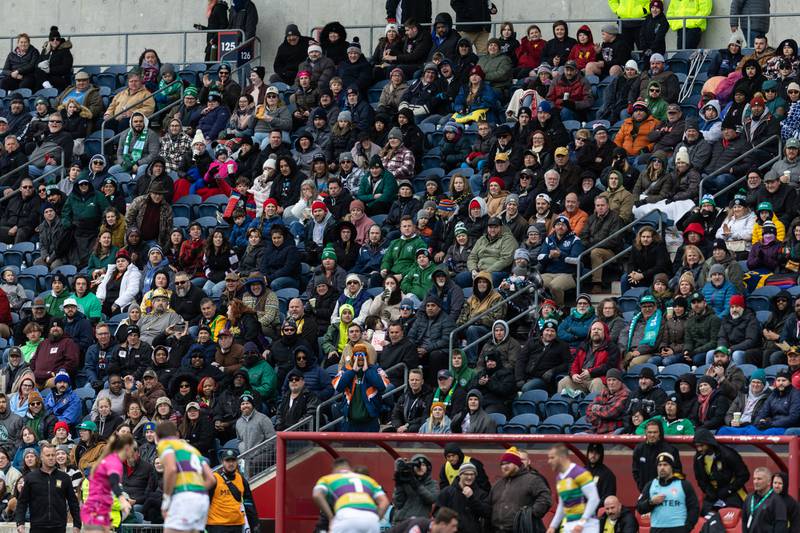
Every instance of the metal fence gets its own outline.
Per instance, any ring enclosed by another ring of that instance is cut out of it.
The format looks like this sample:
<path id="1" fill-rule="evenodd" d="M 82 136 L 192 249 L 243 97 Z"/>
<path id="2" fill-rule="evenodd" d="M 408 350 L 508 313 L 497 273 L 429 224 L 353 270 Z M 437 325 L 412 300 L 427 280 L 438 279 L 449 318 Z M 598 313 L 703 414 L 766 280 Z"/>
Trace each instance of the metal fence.
<path id="1" fill-rule="evenodd" d="M 253 479 L 263 474 L 269 473 L 276 465 L 276 458 L 275 454 L 277 437 L 273 436 L 265 441 L 241 453 L 239 457 L 239 463 L 240 469 L 245 477 L 252 483 Z M 298 431 L 314 431 L 314 418 L 309 416 L 283 431 L 289 432 Z M 297 441 L 287 448 L 287 452 L 292 455 L 300 453 L 312 446 L 310 442 L 303 442 Z"/>

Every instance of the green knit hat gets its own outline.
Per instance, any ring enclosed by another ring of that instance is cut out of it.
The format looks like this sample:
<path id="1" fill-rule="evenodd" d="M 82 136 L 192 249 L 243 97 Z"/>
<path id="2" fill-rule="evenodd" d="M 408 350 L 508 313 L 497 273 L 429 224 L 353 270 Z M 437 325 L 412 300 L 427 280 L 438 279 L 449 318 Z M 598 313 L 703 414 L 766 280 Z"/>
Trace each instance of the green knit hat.
<path id="1" fill-rule="evenodd" d="M 337 256 L 333 248 L 326 247 L 323 251 L 321 255 L 321 259 L 323 260 L 328 259 L 337 260 Z"/>
<path id="2" fill-rule="evenodd" d="M 193 96 L 197 97 L 198 95 L 198 90 L 197 88 L 193 86 L 188 86 L 190 87 L 185 88 L 183 92 L 183 96 Z"/>

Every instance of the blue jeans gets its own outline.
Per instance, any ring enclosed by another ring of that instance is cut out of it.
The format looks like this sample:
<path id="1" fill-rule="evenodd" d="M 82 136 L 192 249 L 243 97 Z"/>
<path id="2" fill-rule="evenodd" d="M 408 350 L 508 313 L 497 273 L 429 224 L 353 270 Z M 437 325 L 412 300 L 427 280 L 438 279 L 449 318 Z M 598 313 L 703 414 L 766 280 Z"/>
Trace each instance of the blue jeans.
<path id="1" fill-rule="evenodd" d="M 48 180 L 56 182 L 62 177 L 55 174 L 50 174 L 48 173 L 53 172 L 59 167 L 57 166 L 46 165 L 41 169 L 33 165 L 28 165 L 28 171 L 31 178 L 39 177 L 45 174 L 48 174 Z"/>
<path id="2" fill-rule="evenodd" d="M 225 280 L 215 283 L 207 279 L 203 289 L 206 294 L 213 298 L 219 298 L 224 290 L 225 288 Z"/>
<path id="3" fill-rule="evenodd" d="M 766 435 L 783 435 L 787 432 L 785 428 L 772 428 L 761 430 L 752 425 L 745 425 L 747 426 L 733 427 L 725 426 L 720 428 L 717 433 L 717 435 L 751 435 L 755 436 Z"/>
<path id="4" fill-rule="evenodd" d="M 526 383 L 525 383 L 521 389 L 522 393 L 532 390 L 547 390 L 547 385 L 543 379 L 539 378 L 533 378 Z"/>
<path id="5" fill-rule="evenodd" d="M 289 277 L 279 277 L 271 282 L 270 287 L 273 291 L 276 291 L 285 288 L 295 288 L 299 289 L 299 284 L 297 279 Z"/>
<path id="6" fill-rule="evenodd" d="M 472 191 L 475 196 L 480 196 L 483 186 L 484 181 L 481 173 L 477 171 L 474 175 L 469 178 L 469 183 Z"/>
<path id="7" fill-rule="evenodd" d="M 562 121 L 573 120 L 578 120 L 577 114 L 571 109 L 564 107 L 563 106 L 560 112 L 560 117 Z"/>
<path id="8" fill-rule="evenodd" d="M 468 344 L 472 343 L 490 331 L 489 327 L 481 325 L 471 325 L 466 330 L 465 336 Z M 478 355 L 478 345 L 473 345 L 465 350 L 469 363 L 476 363 Z"/>
<path id="9" fill-rule="evenodd" d="M 648 362 L 657 366 L 666 366 L 677 363 L 683 363 L 683 354 L 674 354 L 667 356 L 653 356 Z"/>
<path id="10" fill-rule="evenodd" d="M 468 288 L 473 286 L 473 279 L 470 271 L 465 271 L 456 275 L 454 279 L 454 283 L 463 288 Z M 492 282 L 493 286 L 496 287 L 500 284 L 500 282 L 508 276 L 508 272 L 491 272 Z"/>

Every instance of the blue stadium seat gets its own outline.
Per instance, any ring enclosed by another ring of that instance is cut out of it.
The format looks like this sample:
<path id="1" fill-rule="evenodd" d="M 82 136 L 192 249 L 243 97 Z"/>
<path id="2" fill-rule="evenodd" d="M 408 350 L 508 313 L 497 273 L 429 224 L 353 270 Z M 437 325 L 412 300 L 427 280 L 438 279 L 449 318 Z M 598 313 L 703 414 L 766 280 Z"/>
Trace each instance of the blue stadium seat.
<path id="1" fill-rule="evenodd" d="M 523 414 L 541 414 L 542 410 L 540 408 L 548 399 L 548 395 L 547 391 L 538 389 L 524 392 L 520 397 L 513 402 L 512 407 L 512 414 L 515 416 Z"/>
<path id="2" fill-rule="evenodd" d="M 368 91 L 368 99 L 369 103 L 378 103 L 379 99 L 384 87 L 389 83 L 389 80 L 381 80 L 374 84 Z"/>
<path id="3" fill-rule="evenodd" d="M 787 369 L 787 365 L 781 364 L 771 365 L 765 368 L 765 372 L 768 379 L 774 379 L 779 371 Z"/>
<path id="4" fill-rule="evenodd" d="M 571 408 L 572 398 L 559 394 L 555 394 L 545 402 L 543 407 L 545 416 L 549 417 L 558 414 L 567 414 L 571 412 Z"/>
<path id="5" fill-rule="evenodd" d="M 770 297 L 765 296 L 754 293 L 747 297 L 747 307 L 756 312 L 761 311 L 769 311 L 771 308 L 771 302 Z"/>
<path id="6" fill-rule="evenodd" d="M 503 427 L 506 422 L 506 416 L 501 413 L 489 413 L 490 418 L 495 421 L 497 428 L 497 433 L 503 433 Z"/>
<path id="7" fill-rule="evenodd" d="M 569 414 L 564 413 L 560 414 L 556 414 L 549 416 L 536 427 L 536 434 L 559 434 L 564 433 L 564 428 L 573 425 L 574 420 L 573 416 Z"/>
<path id="8" fill-rule="evenodd" d="M 741 369 L 745 377 L 749 379 L 753 372 L 758 368 L 756 365 L 750 364 L 739 364 L 741 365 L 737 365 L 739 369 Z"/>
<path id="9" fill-rule="evenodd" d="M 173 226 L 183 229 L 187 228 L 190 222 L 189 217 L 179 216 L 173 216 Z M 173 210 L 176 206 L 173 206 Z M 186 206 L 181 206 L 184 207 Z"/>
<path id="10" fill-rule="evenodd" d="M 535 427 L 539 425 L 540 419 L 538 415 L 530 413 L 525 413 L 523 414 L 515 415 L 513 418 L 504 424 L 503 429 L 503 434 L 528 434 L 533 433 Z"/>
<path id="11" fill-rule="evenodd" d="M 195 207 L 196 215 L 200 218 L 214 218 L 216 221 L 216 215 L 223 212 L 218 203 L 215 203 L 206 201 Z"/>
<path id="12" fill-rule="evenodd" d="M 21 274 L 16 277 L 18 282 L 26 291 L 31 289 L 35 294 L 39 292 L 38 280 L 38 276 L 29 274 Z"/>
<path id="13" fill-rule="evenodd" d="M 199 223 L 203 229 L 207 231 L 216 227 L 219 225 L 216 217 L 210 216 L 197 217 L 193 222 Z"/>
<path id="14" fill-rule="evenodd" d="M 772 314 L 772 310 L 758 310 L 760 311 L 756 311 L 756 317 L 762 327 L 766 322 L 767 322 Z"/>
<path id="15" fill-rule="evenodd" d="M 587 395 L 578 401 L 573 402 L 574 409 L 573 414 L 579 418 L 585 415 L 587 408 L 595 399 L 600 394 L 596 392 L 592 392 Z"/>
<path id="16" fill-rule="evenodd" d="M 191 206 L 185 204 L 177 203 L 172 205 L 173 215 L 175 217 L 182 217 L 188 219 L 190 219 L 192 215 L 192 210 Z"/>

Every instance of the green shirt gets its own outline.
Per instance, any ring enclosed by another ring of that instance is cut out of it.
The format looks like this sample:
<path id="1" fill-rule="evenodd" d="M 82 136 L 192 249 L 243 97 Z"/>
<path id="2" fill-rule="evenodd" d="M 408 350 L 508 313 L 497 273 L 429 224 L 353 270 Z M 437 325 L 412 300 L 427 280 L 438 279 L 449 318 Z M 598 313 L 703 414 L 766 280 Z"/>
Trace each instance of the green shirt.
<path id="1" fill-rule="evenodd" d="M 639 425 L 636 429 L 635 435 L 645 435 L 645 428 L 650 420 L 660 422 L 664 430 L 664 436 L 677 435 L 693 436 L 695 432 L 695 428 L 692 422 L 688 419 L 678 419 L 669 423 L 662 415 L 657 415 Z"/>

